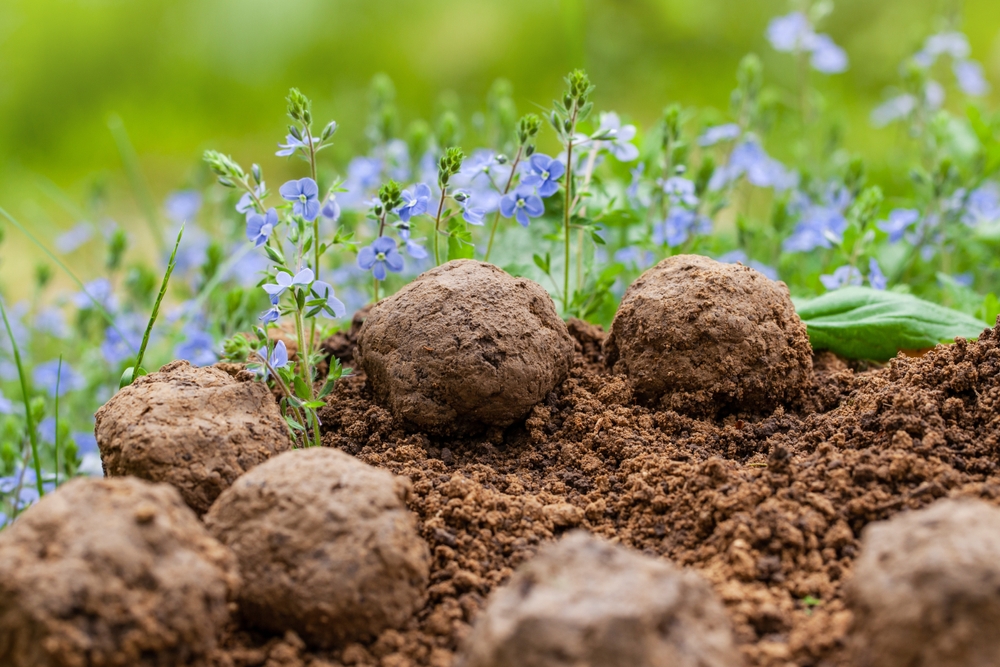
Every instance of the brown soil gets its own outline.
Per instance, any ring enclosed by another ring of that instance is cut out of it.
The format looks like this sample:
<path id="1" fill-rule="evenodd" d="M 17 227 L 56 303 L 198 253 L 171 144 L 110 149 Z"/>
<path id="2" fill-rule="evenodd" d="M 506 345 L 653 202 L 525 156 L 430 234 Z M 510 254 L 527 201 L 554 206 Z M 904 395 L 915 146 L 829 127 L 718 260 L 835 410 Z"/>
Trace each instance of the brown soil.
<path id="1" fill-rule="evenodd" d="M 787 287 L 781 282 L 772 281 L 751 268 L 736 264 L 725 264 L 699 255 L 679 255 L 667 258 L 642 274 L 625 292 L 606 341 L 607 362 L 615 372 L 627 376 L 638 400 L 694 416 L 712 416 L 737 412 L 771 412 L 779 406 L 800 406 L 812 381 L 811 351 L 806 329 L 795 312 Z"/>
<path id="2" fill-rule="evenodd" d="M 229 616 L 229 599 L 234 598 L 240 582 L 233 553 L 214 540 L 173 487 L 130 478 L 72 480 L 41 500 L 0 535 L 0 665 L 7 667 L 158 667 L 185 663 L 210 651 Z"/>
<path id="3" fill-rule="evenodd" d="M 567 377 L 574 345 L 547 292 L 540 285 L 524 278 L 514 278 L 495 266 L 474 260 L 455 260 L 425 272 L 395 294 L 373 305 L 357 337 L 358 363 L 368 377 L 375 397 L 412 430 L 441 435 L 467 435 L 508 426 L 521 419 Z"/>
<path id="4" fill-rule="evenodd" d="M 169 483 L 179 489 L 186 503 L 199 514 L 206 512 L 218 496 L 243 473 L 277 453 L 292 448 L 287 428 L 269 390 L 248 372 L 232 369 L 192 367 L 187 361 L 175 361 L 121 390 L 96 413 L 95 432 L 107 476 L 131 475 L 151 481 Z"/>

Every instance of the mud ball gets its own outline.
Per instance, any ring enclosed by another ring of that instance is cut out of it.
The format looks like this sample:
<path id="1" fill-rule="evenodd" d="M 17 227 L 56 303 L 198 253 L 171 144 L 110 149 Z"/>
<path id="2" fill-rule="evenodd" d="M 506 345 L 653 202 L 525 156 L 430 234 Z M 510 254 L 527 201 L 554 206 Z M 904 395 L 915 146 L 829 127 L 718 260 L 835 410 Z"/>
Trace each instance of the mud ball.
<path id="1" fill-rule="evenodd" d="M 286 452 L 248 472 L 222 494 L 205 518 L 209 531 L 237 554 L 244 581 L 239 607 L 248 622 L 259 629 L 279 633 L 292 629 L 309 644 L 320 649 L 371 638 L 386 628 L 399 628 L 424 603 L 431 559 L 427 545 L 417 532 L 415 516 L 404 505 L 410 489 L 409 480 L 375 468 L 335 449 L 316 448 Z"/>
<path id="2" fill-rule="evenodd" d="M 525 417 L 534 405 L 543 400 L 567 376 L 575 344 L 545 289 L 528 279 L 513 277 L 493 265 L 471 260 L 454 260 L 426 272 L 392 296 L 374 305 L 359 334 L 357 347 L 360 364 L 377 399 L 409 427 L 436 435 L 469 435 L 491 427 L 505 427 Z"/>
<path id="3" fill-rule="evenodd" d="M 228 620 L 228 602 L 240 585 L 234 555 L 211 536 L 172 486 L 128 478 L 115 479 L 79 479 L 68 482 L 26 511 L 14 524 L 0 533 L 0 664 L 9 667 L 101 667 L 182 665 L 214 649 L 217 634 Z"/>
<path id="4" fill-rule="evenodd" d="M 96 436 L 105 472 L 108 476 L 130 475 L 157 482 L 166 482 L 178 488 L 186 503 L 199 514 L 205 513 L 217 497 L 241 474 L 275 454 L 291 448 L 291 441 L 277 404 L 267 387 L 247 372 L 233 376 L 218 367 L 197 368 L 184 361 L 175 361 L 121 390 L 96 412 Z"/>
<path id="5" fill-rule="evenodd" d="M 557 543 L 542 548 L 534 558 L 518 569 L 507 584 L 493 593 L 469 636 L 457 665 L 464 667 L 575 667 L 581 665 L 609 665 L 635 667 L 727 667 L 741 664 L 725 611 L 707 582 L 691 570 L 679 570 L 667 562 L 597 539 L 582 531 L 574 531 Z"/>
<path id="6" fill-rule="evenodd" d="M 812 381 L 811 349 L 805 327 L 796 314 L 787 287 L 750 268 L 736 264 L 724 264 L 700 255 L 679 255 L 665 259 L 641 275 L 625 292 L 605 344 L 606 362 L 613 372 L 627 375 L 638 400 L 694 416 L 712 416 L 742 412 L 767 413 L 781 405 L 794 406 L 801 402 Z"/>
<path id="7" fill-rule="evenodd" d="M 855 615 L 851 635 L 856 657 L 855 664 L 889 667 L 989 667 L 998 665 L 1000 650 L 1000 509 L 977 500 L 941 500 L 922 510 L 900 514 L 890 520 L 869 525 L 863 533 L 861 550 L 848 591 L 848 602 Z"/>

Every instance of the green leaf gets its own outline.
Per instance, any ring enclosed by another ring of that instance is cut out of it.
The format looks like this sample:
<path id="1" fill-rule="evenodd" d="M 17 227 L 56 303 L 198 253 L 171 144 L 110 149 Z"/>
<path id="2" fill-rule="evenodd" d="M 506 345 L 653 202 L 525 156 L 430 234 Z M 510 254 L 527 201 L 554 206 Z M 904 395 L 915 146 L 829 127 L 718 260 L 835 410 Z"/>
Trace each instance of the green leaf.
<path id="1" fill-rule="evenodd" d="M 796 300 L 796 310 L 807 328 L 812 346 L 816 350 L 828 349 L 846 358 L 884 361 L 892 358 L 901 350 L 916 350 L 928 348 L 942 342 L 952 342 L 956 337 L 975 338 L 986 328 L 983 322 L 972 316 L 905 294 L 875 290 L 867 287 L 846 287 L 809 300 Z"/>
<path id="2" fill-rule="evenodd" d="M 472 237 L 471 233 L 463 222 L 459 220 L 452 220 L 448 229 L 448 260 L 461 259 L 470 259 L 474 258 L 475 245 L 472 242 Z"/>
<path id="3" fill-rule="evenodd" d="M 294 389 L 297 397 L 303 400 L 307 400 L 311 399 L 310 392 L 310 388 L 300 375 L 296 375 L 294 379 Z"/>

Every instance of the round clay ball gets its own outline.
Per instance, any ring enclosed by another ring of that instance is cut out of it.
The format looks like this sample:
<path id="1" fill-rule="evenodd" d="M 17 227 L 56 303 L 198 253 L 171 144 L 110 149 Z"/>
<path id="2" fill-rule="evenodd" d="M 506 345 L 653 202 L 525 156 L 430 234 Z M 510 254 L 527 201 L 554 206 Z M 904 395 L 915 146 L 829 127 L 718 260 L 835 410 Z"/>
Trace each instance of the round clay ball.
<path id="1" fill-rule="evenodd" d="M 713 416 L 743 412 L 768 413 L 780 405 L 794 406 L 800 403 L 812 382 L 811 350 L 806 329 L 794 310 L 786 284 L 772 281 L 753 269 L 737 264 L 724 264 L 703 256 L 679 255 L 665 259 L 642 274 L 625 292 L 605 343 L 606 362 L 615 373 L 626 374 L 638 400 L 695 416 Z"/>
<path id="2" fill-rule="evenodd" d="M 725 611 L 707 582 L 691 570 L 680 570 L 666 562 L 595 538 L 582 531 L 574 531 L 557 543 L 543 547 L 537 555 L 516 571 L 508 583 L 492 594 L 474 626 L 457 663 L 458 667 L 577 667 L 581 665 L 636 667 L 735 667 L 741 663 Z"/>
<path id="3" fill-rule="evenodd" d="M 855 615 L 851 636 L 857 665 L 887 667 L 985 667 L 1000 664 L 1000 510 L 980 500 L 941 500 L 925 509 L 901 514 L 887 521 L 868 525 L 862 536 L 862 546 L 848 590 L 848 602 Z"/>
<path id="4" fill-rule="evenodd" d="M 238 373 L 235 377 L 220 369 L 212 367 L 197 368 L 184 361 L 175 361 L 125 387 L 97 411 L 95 432 L 106 476 L 130 475 L 157 482 L 166 482 L 178 488 L 186 503 L 199 514 L 205 513 L 217 497 L 241 474 L 275 454 L 292 448 L 287 427 L 269 389 L 249 372 Z"/>
<path id="5" fill-rule="evenodd" d="M 469 435 L 491 427 L 505 427 L 521 419 L 567 377 L 575 344 L 545 289 L 528 279 L 513 277 L 493 265 L 471 260 L 454 260 L 426 272 L 392 296 L 374 305 L 359 333 L 357 347 L 360 364 L 377 399 L 409 427 L 435 435 Z"/>
<path id="6" fill-rule="evenodd" d="M 217 635 L 229 619 L 228 603 L 240 585 L 235 556 L 212 537 L 173 487 L 130 478 L 82 479 L 72 480 L 44 497 L 0 534 L 0 664 L 9 667 L 99 667 L 184 665 L 214 649 Z"/>
<path id="7" fill-rule="evenodd" d="M 278 633 L 293 630 L 311 646 L 323 648 L 372 638 L 384 629 L 401 627 L 424 602 L 430 567 L 429 548 L 417 531 L 415 517 L 404 504 L 410 489 L 409 480 L 369 466 L 336 449 L 315 448 L 286 452 L 251 470 L 222 494 L 205 518 L 209 531 L 236 553 L 244 580 L 239 606 L 247 622 L 260 629 Z"/>

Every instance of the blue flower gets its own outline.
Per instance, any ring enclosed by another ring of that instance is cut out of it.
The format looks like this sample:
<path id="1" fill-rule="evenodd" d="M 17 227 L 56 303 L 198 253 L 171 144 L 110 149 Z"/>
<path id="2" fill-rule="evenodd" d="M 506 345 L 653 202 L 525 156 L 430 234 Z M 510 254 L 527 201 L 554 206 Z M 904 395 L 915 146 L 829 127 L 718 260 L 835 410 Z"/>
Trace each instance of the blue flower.
<path id="1" fill-rule="evenodd" d="M 695 184 L 690 180 L 679 176 L 675 176 L 668 179 L 664 184 L 663 189 L 673 204 L 682 204 L 689 207 L 697 206 L 699 200 L 695 193 Z"/>
<path id="2" fill-rule="evenodd" d="M 78 431 L 72 433 L 71 436 L 77 448 L 77 452 L 81 455 L 92 453 L 98 453 L 99 449 L 97 443 L 96 438 L 93 431 Z"/>
<path id="3" fill-rule="evenodd" d="M 832 274 L 821 275 L 820 280 L 827 290 L 835 290 L 845 286 L 858 286 L 862 284 L 863 279 L 861 273 L 856 267 L 849 265 L 843 265 L 835 270 Z"/>
<path id="4" fill-rule="evenodd" d="M 399 235 L 404 244 L 407 253 L 414 259 L 424 259 L 428 257 L 428 252 L 422 245 L 415 240 L 411 238 L 409 229 L 399 229 Z"/>
<path id="5" fill-rule="evenodd" d="M 663 222 L 654 225 L 652 238 L 655 243 L 672 247 L 682 244 L 693 234 L 703 234 L 711 232 L 711 220 L 688 209 L 680 207 L 673 207 Z"/>
<path id="6" fill-rule="evenodd" d="M 835 44 L 829 36 L 824 34 L 819 34 L 814 37 L 812 45 L 812 53 L 810 61 L 813 68 L 820 72 L 827 74 L 834 74 L 844 72 L 848 66 L 848 58 L 846 53 L 842 48 Z"/>
<path id="7" fill-rule="evenodd" d="M 786 15 L 774 18 L 769 22 L 766 32 L 767 38 L 775 50 L 782 52 L 792 52 L 798 50 L 807 50 L 808 46 L 814 35 L 813 29 L 807 17 L 801 12 L 796 11 Z"/>
<path id="8" fill-rule="evenodd" d="M 184 190 L 173 193 L 166 198 L 165 205 L 165 209 L 168 217 L 178 224 L 190 221 L 194 218 L 200 209 L 202 204 L 202 197 L 197 191 L 191 190 Z"/>
<path id="9" fill-rule="evenodd" d="M 14 409 L 13 403 L 6 397 L 0 394 L 0 414 L 12 414 Z"/>
<path id="10" fill-rule="evenodd" d="M 265 325 L 277 322 L 280 317 L 280 311 L 276 303 L 272 302 L 272 306 L 266 311 L 259 316 L 259 320 L 265 324 Z"/>
<path id="11" fill-rule="evenodd" d="M 463 211 L 463 219 L 469 224 L 476 226 L 483 226 L 484 220 L 486 214 L 486 210 L 482 208 L 472 206 L 472 195 L 465 193 L 466 197 L 460 204 Z"/>
<path id="12" fill-rule="evenodd" d="M 636 127 L 632 125 L 622 126 L 618 114 L 614 112 L 601 113 L 601 119 L 597 135 L 608 135 L 609 139 L 597 142 L 599 147 L 607 150 L 620 161 L 627 162 L 634 160 L 639 156 L 639 149 L 629 142 L 636 136 Z"/>
<path id="13" fill-rule="evenodd" d="M 264 216 L 258 213 L 251 213 L 247 215 L 246 222 L 246 234 L 249 240 L 253 241 L 256 248 L 266 243 L 269 237 L 278 223 L 278 216 L 275 208 L 270 208 Z"/>
<path id="14" fill-rule="evenodd" d="M 283 271 L 278 272 L 276 276 L 276 283 L 264 284 L 263 288 L 271 298 L 273 304 L 290 287 L 298 285 L 305 286 L 313 282 L 314 278 L 314 274 L 311 268 L 306 268 L 296 273 L 294 277 L 287 272 Z"/>
<path id="15" fill-rule="evenodd" d="M 56 307 L 49 306 L 41 308 L 35 317 L 34 324 L 36 330 L 49 334 L 57 338 L 66 338 L 69 334 L 62 311 Z"/>
<path id="16" fill-rule="evenodd" d="M 407 190 L 402 191 L 402 197 L 404 202 L 396 211 L 400 218 L 404 222 L 408 222 L 412 217 L 426 213 L 431 196 L 431 190 L 426 184 L 420 183 L 415 186 L 414 192 Z"/>
<path id="17" fill-rule="evenodd" d="M 249 192 L 245 192 L 240 198 L 236 206 L 237 211 L 244 214 L 256 210 L 254 199 Z M 254 194 L 258 199 L 262 196 L 265 189 L 264 184 L 262 183 L 254 187 Z"/>
<path id="18" fill-rule="evenodd" d="M 278 340 L 275 344 L 271 352 L 267 358 L 267 365 L 263 370 L 265 378 L 268 376 L 271 369 L 276 370 L 288 366 L 288 354 L 286 346 L 283 340 Z"/>
<path id="19" fill-rule="evenodd" d="M 878 222 L 877 227 L 888 234 L 889 242 L 894 244 L 900 241 L 903 237 L 906 231 L 920 219 L 920 213 L 915 209 L 896 209 L 891 211 L 887 220 Z"/>
<path id="20" fill-rule="evenodd" d="M 338 204 L 334 195 L 330 195 L 325 202 L 321 210 L 321 215 L 327 219 L 335 222 L 340 218 L 341 212 L 340 206 Z"/>
<path id="21" fill-rule="evenodd" d="M 996 183 L 989 182 L 968 194 L 962 219 L 965 224 L 972 226 L 994 222 L 1000 219 L 1000 190 Z"/>
<path id="22" fill-rule="evenodd" d="M 911 94 L 903 94 L 891 98 L 877 107 L 871 112 L 870 119 L 872 124 L 876 127 L 883 127 L 895 121 L 906 117 L 916 109 L 918 103 L 916 97 Z"/>
<path id="23" fill-rule="evenodd" d="M 386 271 L 398 272 L 402 270 L 404 265 L 404 260 L 397 250 L 395 240 L 384 236 L 378 238 L 369 246 L 363 248 L 358 252 L 357 265 L 364 270 L 371 270 L 376 280 L 385 280 L 387 275 Z"/>
<path id="24" fill-rule="evenodd" d="M 634 168 L 630 169 L 631 180 L 629 185 L 626 189 L 626 195 L 635 208 L 642 205 L 639 196 L 639 187 L 645 171 L 645 162 L 639 162 Z"/>
<path id="25" fill-rule="evenodd" d="M 655 256 L 653 252 L 648 250 L 644 250 L 635 246 L 628 246 L 617 250 L 614 254 L 615 261 L 629 266 L 635 270 L 643 270 L 651 266 L 655 261 Z"/>
<path id="26" fill-rule="evenodd" d="M 71 391 L 82 389 L 86 384 L 84 378 L 71 367 L 67 362 L 63 361 L 60 372 L 58 360 L 52 360 L 35 366 L 33 373 L 33 379 L 36 386 L 43 388 L 53 398 L 56 394 L 57 379 L 60 397 Z"/>
<path id="27" fill-rule="evenodd" d="M 279 192 L 283 199 L 293 202 L 293 213 L 302 217 L 307 221 L 312 222 L 318 216 L 320 209 L 320 203 L 318 199 L 318 186 L 312 178 L 305 177 L 301 179 L 289 181 L 282 185 Z"/>
<path id="28" fill-rule="evenodd" d="M 93 231 L 92 226 L 86 222 L 80 222 L 71 229 L 57 237 L 55 243 L 58 250 L 63 253 L 71 253 L 92 238 Z"/>
<path id="29" fill-rule="evenodd" d="M 962 60 L 968 57 L 970 48 L 967 38 L 963 33 L 955 31 L 936 34 L 928 37 L 922 50 L 914 56 L 913 61 L 921 67 L 928 68 L 934 64 L 939 56 L 947 55 L 957 60 Z"/>
<path id="30" fill-rule="evenodd" d="M 816 204 L 808 204 L 803 211 L 799 221 L 792 233 L 782 244 L 784 250 L 788 252 L 808 252 L 817 248 L 831 248 L 834 243 L 839 243 L 847 226 L 847 222 L 840 208 L 836 206 Z"/>
<path id="31" fill-rule="evenodd" d="M 718 190 L 745 175 L 749 182 L 758 187 L 771 187 L 780 191 L 794 186 L 797 181 L 797 175 L 783 166 L 780 162 L 770 157 L 756 141 L 747 140 L 734 147 L 727 165 L 717 168 L 709 182 L 709 189 Z"/>
<path id="32" fill-rule="evenodd" d="M 214 350 L 214 339 L 210 334 L 204 331 L 193 331 L 187 335 L 186 340 L 175 347 L 174 356 L 178 359 L 186 360 L 197 366 L 208 366 L 213 364 L 218 360 L 218 356 Z"/>
<path id="33" fill-rule="evenodd" d="M 105 331 L 105 338 L 100 347 L 101 353 L 109 365 L 117 366 L 127 359 L 134 357 L 138 352 L 147 322 L 145 318 L 136 314 L 127 314 L 116 319 L 116 328 L 109 326 Z"/>
<path id="34" fill-rule="evenodd" d="M 869 273 L 868 278 L 870 286 L 874 289 L 879 290 L 885 290 L 887 283 L 887 277 L 884 275 L 878 262 L 875 258 L 870 258 L 869 265 Z"/>
<path id="35" fill-rule="evenodd" d="M 514 217 L 518 223 L 525 227 L 529 225 L 531 218 L 540 216 L 544 214 L 544 205 L 541 199 L 536 195 L 531 187 L 526 185 L 522 185 L 502 198 L 500 204 L 500 213 L 506 218 Z"/>
<path id="36" fill-rule="evenodd" d="M 556 193 L 560 187 L 558 181 L 565 172 L 565 166 L 560 162 L 544 154 L 533 154 L 529 161 L 529 170 L 520 183 L 529 186 L 537 187 L 538 193 L 541 197 L 548 197 Z"/>
<path id="37" fill-rule="evenodd" d="M 953 71 L 959 86 L 962 91 L 968 95 L 973 96 L 981 96 L 985 94 L 989 91 L 990 87 L 984 76 L 982 64 L 971 60 L 957 61 L 953 64 Z"/>
<path id="38" fill-rule="evenodd" d="M 89 282 L 84 285 L 84 291 L 76 293 L 73 298 L 73 302 L 76 307 L 81 310 L 93 308 L 95 301 L 108 311 L 113 311 L 117 309 L 117 300 L 113 293 L 113 289 L 110 281 L 106 278 L 101 277 Z"/>
<path id="39" fill-rule="evenodd" d="M 336 298 L 332 286 L 324 281 L 315 281 L 311 288 L 311 294 L 314 299 L 322 301 L 322 304 L 315 304 L 314 307 L 318 307 L 318 311 L 310 311 L 309 317 L 315 312 L 330 318 L 343 318 L 346 314 L 346 307 L 343 302 Z"/>
<path id="40" fill-rule="evenodd" d="M 290 156 L 300 149 L 306 149 L 309 144 L 303 139 L 299 139 L 290 134 L 286 135 L 286 144 L 278 144 L 280 150 L 275 153 L 275 155 L 285 157 Z M 318 143 L 319 139 L 318 137 L 312 137 L 312 143 L 314 144 Z"/>
<path id="41" fill-rule="evenodd" d="M 708 147 L 724 141 L 731 141 L 740 137 L 742 131 L 739 125 L 734 123 L 730 123 L 707 128 L 698 140 L 699 145 L 703 147 Z"/>

